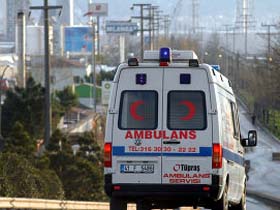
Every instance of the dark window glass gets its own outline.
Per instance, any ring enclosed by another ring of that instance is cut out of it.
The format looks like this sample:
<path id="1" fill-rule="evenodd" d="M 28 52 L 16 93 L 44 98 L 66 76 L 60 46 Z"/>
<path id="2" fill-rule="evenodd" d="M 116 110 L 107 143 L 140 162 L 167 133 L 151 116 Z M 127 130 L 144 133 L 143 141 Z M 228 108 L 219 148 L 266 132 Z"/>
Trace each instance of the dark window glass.
<path id="1" fill-rule="evenodd" d="M 206 113 L 205 94 L 200 91 L 171 91 L 168 95 L 168 122 L 167 124 L 169 129 L 174 130 L 201 130 L 205 129 L 207 125 L 206 120 Z"/>
<path id="2" fill-rule="evenodd" d="M 158 96 L 157 92 L 153 91 L 123 91 L 121 97 L 119 125 L 120 129 L 157 129 L 157 114 Z"/>
<path id="3" fill-rule="evenodd" d="M 239 139 L 240 133 L 239 123 L 238 112 L 236 106 L 232 101 L 231 103 L 231 110 L 232 114 L 233 128 L 233 136 L 238 139 Z"/>

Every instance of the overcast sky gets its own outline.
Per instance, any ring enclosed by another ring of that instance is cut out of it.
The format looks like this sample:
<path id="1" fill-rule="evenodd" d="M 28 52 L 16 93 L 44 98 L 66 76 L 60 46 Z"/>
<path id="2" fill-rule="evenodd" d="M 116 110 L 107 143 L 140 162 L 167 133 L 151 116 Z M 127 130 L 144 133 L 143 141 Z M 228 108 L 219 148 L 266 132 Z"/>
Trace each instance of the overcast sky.
<path id="1" fill-rule="evenodd" d="M 235 3 L 242 0 L 199 0 L 200 3 L 199 8 L 199 14 L 200 26 L 206 26 L 211 28 L 216 27 L 220 27 L 225 24 L 233 24 L 235 20 L 236 9 L 237 7 Z M 150 3 L 155 5 L 159 5 L 161 10 L 163 10 L 165 14 L 168 14 L 174 17 L 172 14 L 176 5 L 179 0 L 99 0 L 93 2 L 104 3 L 109 3 L 109 17 L 106 19 L 129 19 L 131 15 L 139 14 L 139 11 L 131 11 L 130 8 L 133 3 Z M 280 0 L 249 0 L 254 2 L 254 6 L 252 9 L 252 13 L 256 21 L 256 25 L 261 25 L 262 22 L 270 23 L 273 22 L 277 22 L 280 18 Z M 182 0 L 182 4 L 179 9 L 179 13 L 176 20 L 180 19 L 184 19 L 184 22 L 188 23 L 188 21 L 191 21 L 191 0 Z M 84 18 L 82 16 L 87 9 L 88 0 L 74 0 L 75 4 L 75 14 L 76 22 L 83 22 Z M 42 2 L 38 0 L 32 0 L 33 5 Z M 49 0 L 50 4 L 55 4 L 56 0 Z"/>

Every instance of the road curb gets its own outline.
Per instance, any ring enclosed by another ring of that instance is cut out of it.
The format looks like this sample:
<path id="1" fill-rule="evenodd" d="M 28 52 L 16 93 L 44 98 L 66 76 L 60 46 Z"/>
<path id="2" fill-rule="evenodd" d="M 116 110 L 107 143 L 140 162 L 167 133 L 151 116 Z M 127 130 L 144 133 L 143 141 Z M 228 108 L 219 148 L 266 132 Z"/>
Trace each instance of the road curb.
<path id="1" fill-rule="evenodd" d="M 249 195 L 251 197 L 262 200 L 262 201 L 272 203 L 278 206 L 280 205 L 280 197 L 278 197 L 264 193 L 262 193 L 252 190 L 248 190 L 247 188 L 247 195 Z"/>

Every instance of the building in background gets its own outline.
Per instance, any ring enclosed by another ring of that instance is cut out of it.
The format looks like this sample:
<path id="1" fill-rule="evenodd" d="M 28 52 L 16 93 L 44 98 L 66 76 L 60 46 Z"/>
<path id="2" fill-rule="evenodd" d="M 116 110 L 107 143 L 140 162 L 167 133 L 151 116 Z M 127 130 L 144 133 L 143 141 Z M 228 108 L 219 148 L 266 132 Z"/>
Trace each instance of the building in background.
<path id="1" fill-rule="evenodd" d="M 0 0 L 1 7 L 0 10 L 1 27 L 0 28 L 0 41 L 11 42 L 15 42 L 16 36 L 16 26 L 17 14 L 19 11 L 23 11 L 27 16 L 29 11 L 30 1 L 28 0 Z"/>
<path id="2" fill-rule="evenodd" d="M 62 54 L 62 44 L 61 35 L 62 27 L 67 26 L 73 26 L 74 22 L 74 13 L 75 15 L 74 8 L 74 0 L 56 0 L 54 5 L 59 5 L 63 6 L 63 8 L 61 12 L 60 12 L 56 10 L 50 10 L 49 13 L 50 20 L 50 24 L 53 28 L 53 39 L 54 55 L 58 55 L 58 56 Z M 43 21 L 43 17 L 41 17 L 41 22 Z"/>
<path id="3" fill-rule="evenodd" d="M 60 25 L 73 26 L 74 24 L 74 0 L 57 0 L 56 3 L 58 5 L 62 5 L 63 7 L 63 11 L 62 9 L 61 15 L 58 19 L 58 23 L 59 21 Z"/>
<path id="4" fill-rule="evenodd" d="M 31 56 L 43 56 L 45 52 L 44 49 L 44 26 L 38 26 L 28 25 L 26 28 L 26 55 Z M 49 39 L 52 40 L 53 40 L 53 28 L 51 27 L 49 27 Z M 53 42 L 50 42 L 49 47 L 50 45 L 50 55 L 53 55 Z"/>
<path id="5" fill-rule="evenodd" d="M 7 18 L 6 11 L 7 13 L 6 4 L 6 0 L 0 0 L 0 6 L 1 4 L 0 11 L 0 20 L 1 24 L 0 25 L 0 40 L 3 40 L 6 36 L 6 34 L 7 30 L 6 32 L 7 27 L 6 26 L 7 22 Z"/>

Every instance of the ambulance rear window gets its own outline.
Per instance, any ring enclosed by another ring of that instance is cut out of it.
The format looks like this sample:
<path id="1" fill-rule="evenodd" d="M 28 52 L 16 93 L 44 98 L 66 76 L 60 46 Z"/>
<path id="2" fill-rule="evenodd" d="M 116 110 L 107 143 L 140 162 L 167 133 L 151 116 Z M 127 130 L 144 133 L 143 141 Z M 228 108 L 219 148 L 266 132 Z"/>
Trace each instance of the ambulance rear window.
<path id="1" fill-rule="evenodd" d="M 141 130 L 150 129 L 157 129 L 157 120 L 158 116 L 157 113 L 158 95 L 156 91 L 124 91 L 121 95 L 120 112 L 118 124 L 120 129 L 143 129 Z"/>
<path id="2" fill-rule="evenodd" d="M 204 92 L 200 91 L 170 91 L 168 95 L 168 120 L 167 125 L 169 130 L 205 130 L 207 125 L 206 120 L 206 111 L 205 96 Z"/>

